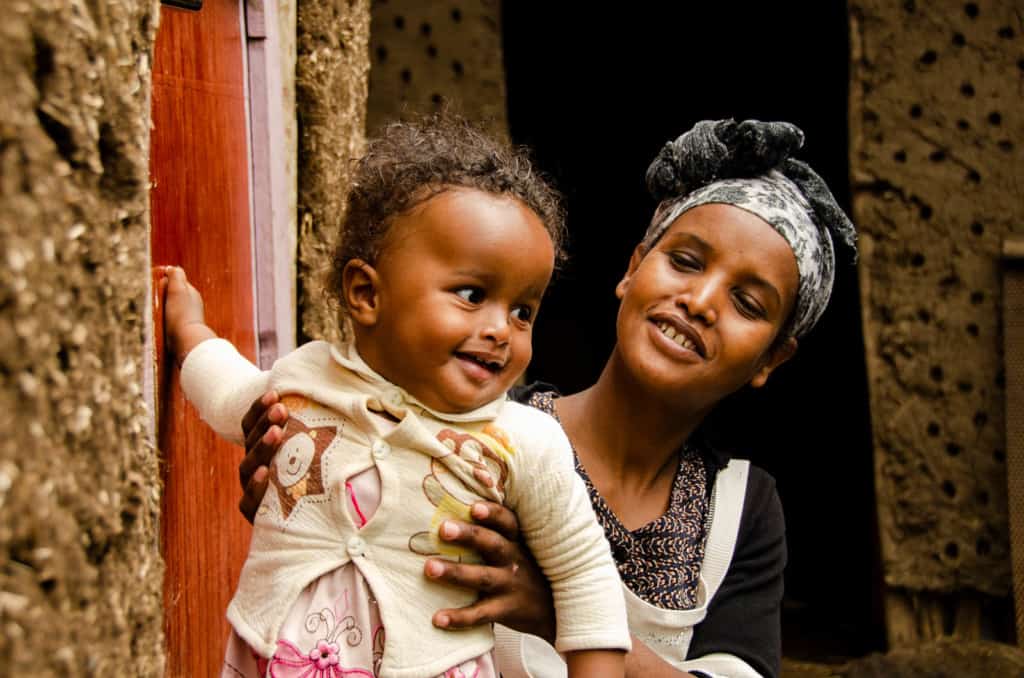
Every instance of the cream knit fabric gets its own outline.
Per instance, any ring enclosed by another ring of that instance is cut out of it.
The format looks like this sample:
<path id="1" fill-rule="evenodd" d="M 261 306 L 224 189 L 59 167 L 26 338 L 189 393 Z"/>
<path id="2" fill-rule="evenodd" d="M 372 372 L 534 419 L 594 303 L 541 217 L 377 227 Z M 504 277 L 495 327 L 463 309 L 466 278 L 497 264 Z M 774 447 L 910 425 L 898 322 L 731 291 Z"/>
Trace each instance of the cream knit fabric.
<path id="1" fill-rule="evenodd" d="M 429 620 L 438 609 L 466 605 L 475 598 L 473 593 L 430 581 L 423 574 L 424 558 L 430 554 L 466 561 L 478 560 L 477 555 L 439 542 L 435 531 L 446 517 L 468 518 L 469 505 L 478 498 L 502 502 L 517 513 L 525 540 L 551 583 L 556 609 L 558 650 L 630 648 L 625 606 L 617 572 L 581 479 L 574 471 L 570 446 L 557 422 L 534 409 L 501 399 L 468 413 L 450 415 L 433 412 L 371 370 L 350 346 L 335 348 L 324 342 L 311 342 L 278 361 L 269 372 L 260 372 L 224 340 L 209 340 L 190 352 L 182 368 L 182 386 L 205 420 L 222 436 L 241 442 L 240 422 L 250 403 L 270 388 L 287 395 L 292 421 L 270 471 L 271 483 L 255 521 L 252 544 L 227 616 L 240 636 L 266 656 L 271 657 L 282 621 L 303 587 L 322 575 L 351 561 L 367 580 L 377 600 L 388 636 L 380 675 L 407 678 L 429 677 L 492 648 L 493 635 L 489 626 L 455 632 L 437 630 Z M 358 530 L 343 505 L 345 480 L 375 465 L 381 477 L 381 504 L 364 528 Z M 393 429 L 380 435 L 373 410 L 385 411 L 401 421 Z M 487 488 L 474 478 L 474 470 L 487 470 L 497 482 Z"/>

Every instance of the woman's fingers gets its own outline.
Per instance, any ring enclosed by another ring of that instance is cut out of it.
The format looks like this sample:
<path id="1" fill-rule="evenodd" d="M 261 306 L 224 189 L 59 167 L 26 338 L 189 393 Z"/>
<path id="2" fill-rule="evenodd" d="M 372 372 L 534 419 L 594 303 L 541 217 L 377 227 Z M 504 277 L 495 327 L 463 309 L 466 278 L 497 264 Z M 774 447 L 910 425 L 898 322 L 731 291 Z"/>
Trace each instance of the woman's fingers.
<path id="1" fill-rule="evenodd" d="M 471 627 L 481 624 L 499 622 L 508 614 L 510 603 L 499 598 L 484 598 L 469 606 L 457 609 L 446 609 L 438 611 L 433 617 L 433 624 L 441 628 L 458 629 Z"/>
<path id="2" fill-rule="evenodd" d="M 446 520 L 440 526 L 439 533 L 442 539 L 447 542 L 460 545 L 479 553 L 487 564 L 500 567 L 513 564 L 519 560 L 519 543 L 506 539 L 502 534 L 484 526 L 453 520 Z"/>
<path id="3" fill-rule="evenodd" d="M 245 446 L 248 451 L 252 450 L 260 441 L 260 440 L 273 426 L 277 425 L 283 427 L 288 419 L 288 414 L 287 409 L 283 404 L 275 403 L 265 410 L 260 418 L 250 427 L 246 427 L 243 422 L 243 432 L 246 437 Z"/>
<path id="4" fill-rule="evenodd" d="M 490 528 L 508 540 L 516 542 L 519 538 L 519 526 L 516 514 L 506 507 L 496 503 L 480 501 L 471 506 L 471 516 L 477 524 Z"/>
<path id="5" fill-rule="evenodd" d="M 274 405 L 279 402 L 279 395 L 274 391 L 267 391 L 258 400 L 254 401 L 244 416 L 241 423 L 243 432 L 246 438 L 246 445 L 247 449 L 251 447 L 250 442 L 259 437 L 269 428 L 268 419 Z"/>
<path id="6" fill-rule="evenodd" d="M 432 558 L 425 565 L 425 572 L 428 578 L 485 593 L 494 593 L 508 588 L 518 566 L 498 567 L 489 565 L 465 564 Z"/>
<path id="7" fill-rule="evenodd" d="M 248 484 L 244 486 L 244 492 L 243 496 L 239 502 L 239 510 L 250 523 L 253 523 L 257 511 L 264 495 L 267 489 L 268 470 L 266 466 L 259 466 L 251 475 Z"/>
<path id="8" fill-rule="evenodd" d="M 283 430 L 278 425 L 272 425 L 259 440 L 250 445 L 247 441 L 247 451 L 239 465 L 239 479 L 242 490 L 248 492 L 250 481 L 258 469 L 269 466 L 277 450 L 283 439 Z"/>

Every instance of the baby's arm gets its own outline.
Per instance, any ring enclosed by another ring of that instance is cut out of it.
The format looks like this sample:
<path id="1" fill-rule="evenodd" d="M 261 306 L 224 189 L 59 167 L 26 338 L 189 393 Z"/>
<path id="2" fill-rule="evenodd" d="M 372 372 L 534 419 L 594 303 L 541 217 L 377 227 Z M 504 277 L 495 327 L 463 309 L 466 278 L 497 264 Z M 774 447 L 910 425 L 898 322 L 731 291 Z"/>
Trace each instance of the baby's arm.
<path id="1" fill-rule="evenodd" d="M 191 350 L 204 341 L 218 337 L 216 333 L 205 324 L 203 303 L 201 295 L 188 281 L 184 271 L 181 267 L 169 266 L 163 269 L 163 276 L 159 283 L 164 293 L 164 330 L 168 348 L 180 365 Z"/>
<path id="2" fill-rule="evenodd" d="M 269 389 L 269 373 L 261 371 L 237 351 L 230 343 L 218 338 L 215 332 L 205 324 L 201 294 L 188 282 L 183 269 L 176 267 L 166 267 L 160 284 L 165 293 L 163 310 L 166 342 L 182 369 L 181 384 L 187 398 L 197 409 L 201 417 L 222 437 L 238 444 L 244 443 L 241 422 L 251 402 Z"/>
<path id="3" fill-rule="evenodd" d="M 585 485 L 573 467 L 571 448 L 560 427 L 551 419 L 531 410 L 530 433 L 522 443 L 533 448 L 522 447 L 515 457 L 515 474 L 509 486 L 509 506 L 519 515 L 522 533 L 530 549 L 551 585 L 556 615 L 556 649 L 564 653 L 570 676 L 623 676 L 625 653 L 631 646 L 621 582 L 602 529 L 595 517 Z"/>
<path id="4" fill-rule="evenodd" d="M 565 653 L 565 657 L 569 678 L 597 677 L 602 678 L 621 678 L 625 676 L 625 660 L 626 652 L 622 650 L 583 650 Z"/>

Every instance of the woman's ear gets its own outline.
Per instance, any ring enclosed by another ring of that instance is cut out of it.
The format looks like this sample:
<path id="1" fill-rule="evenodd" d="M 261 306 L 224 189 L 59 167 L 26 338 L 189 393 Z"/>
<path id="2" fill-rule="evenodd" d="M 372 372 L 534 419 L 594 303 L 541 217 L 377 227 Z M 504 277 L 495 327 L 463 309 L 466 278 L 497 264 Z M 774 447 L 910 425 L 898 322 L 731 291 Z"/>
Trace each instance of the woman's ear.
<path id="1" fill-rule="evenodd" d="M 349 316 L 354 323 L 366 327 L 373 326 L 377 320 L 379 309 L 379 276 L 373 266 L 360 259 L 351 259 L 345 265 L 342 275 L 342 294 Z"/>
<path id="2" fill-rule="evenodd" d="M 770 375 L 774 370 L 787 361 L 795 354 L 798 345 L 797 341 L 794 337 L 790 337 L 773 347 L 767 357 L 764 364 L 757 370 L 750 381 L 750 385 L 754 388 L 759 388 L 765 385 Z"/>
<path id="3" fill-rule="evenodd" d="M 632 277 L 636 271 L 647 252 L 645 246 L 641 243 L 633 250 L 626 273 L 617 285 L 615 289 L 616 297 L 621 300 L 624 296 Z"/>

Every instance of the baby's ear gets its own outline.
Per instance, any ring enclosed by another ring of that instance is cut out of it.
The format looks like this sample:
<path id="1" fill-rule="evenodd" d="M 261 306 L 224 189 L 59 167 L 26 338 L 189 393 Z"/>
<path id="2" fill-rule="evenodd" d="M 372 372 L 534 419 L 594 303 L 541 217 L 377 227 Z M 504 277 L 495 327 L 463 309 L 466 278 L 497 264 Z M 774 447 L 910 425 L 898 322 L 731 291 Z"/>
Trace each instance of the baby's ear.
<path id="1" fill-rule="evenodd" d="M 789 337 L 774 347 L 772 349 L 765 359 L 764 363 L 755 373 L 750 381 L 750 385 L 755 388 L 759 388 L 765 385 L 770 375 L 774 370 L 787 361 L 796 353 L 798 342 L 794 337 Z"/>
<path id="2" fill-rule="evenodd" d="M 342 276 L 342 290 L 343 300 L 348 310 L 349 317 L 357 324 L 366 327 L 374 326 L 377 320 L 379 308 L 379 275 L 373 266 L 360 259 L 352 259 L 345 264 Z"/>

